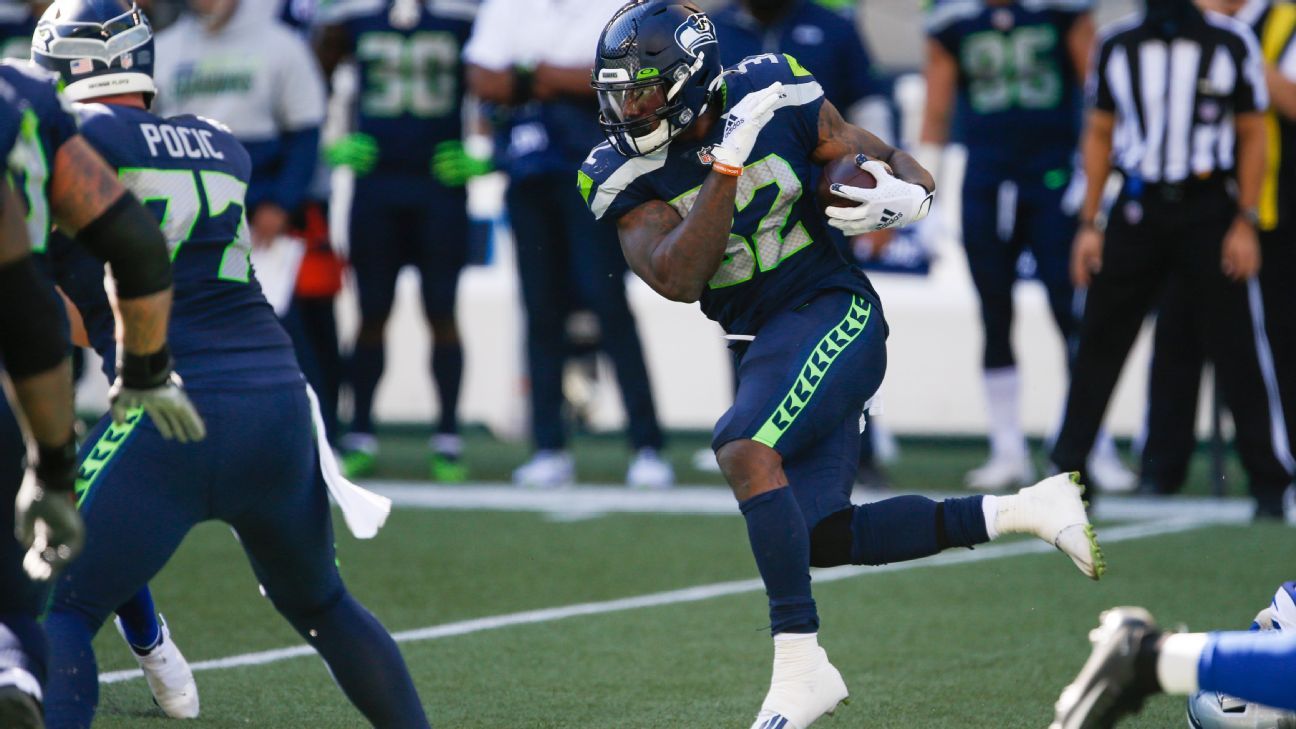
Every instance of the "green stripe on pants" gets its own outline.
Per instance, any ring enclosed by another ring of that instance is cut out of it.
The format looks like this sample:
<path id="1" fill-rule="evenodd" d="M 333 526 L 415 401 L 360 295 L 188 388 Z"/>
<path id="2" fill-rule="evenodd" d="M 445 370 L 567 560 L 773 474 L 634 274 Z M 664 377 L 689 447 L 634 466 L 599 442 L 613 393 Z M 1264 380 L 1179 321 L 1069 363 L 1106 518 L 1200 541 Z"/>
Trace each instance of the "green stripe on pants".
<path id="1" fill-rule="evenodd" d="M 755 441 L 773 448 L 807 405 L 826 375 L 829 368 L 845 348 L 855 341 L 866 328 L 871 315 L 871 305 L 858 296 L 854 296 L 845 317 L 820 340 L 801 369 L 796 382 L 770 417 L 753 437 Z"/>
<path id="2" fill-rule="evenodd" d="M 75 485 L 78 509 L 80 508 L 90 490 L 122 445 L 141 421 L 143 414 L 143 408 L 136 408 L 129 411 L 124 422 L 120 424 L 113 423 L 90 448 L 86 457 L 82 462 Z"/>

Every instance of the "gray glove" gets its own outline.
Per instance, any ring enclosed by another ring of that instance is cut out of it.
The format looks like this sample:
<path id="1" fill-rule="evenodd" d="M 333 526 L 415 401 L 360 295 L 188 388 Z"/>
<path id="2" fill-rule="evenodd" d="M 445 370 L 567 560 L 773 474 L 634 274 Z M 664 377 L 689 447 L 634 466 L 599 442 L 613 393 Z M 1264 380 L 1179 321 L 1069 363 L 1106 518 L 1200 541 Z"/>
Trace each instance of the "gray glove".
<path id="1" fill-rule="evenodd" d="M 163 437 L 184 443 L 202 440 L 206 434 L 204 423 L 184 391 L 182 379 L 173 370 L 169 350 L 165 348 L 151 356 L 124 355 L 118 362 L 117 377 L 108 394 L 114 423 L 120 424 L 126 421 L 131 411 L 141 409 L 148 415 Z"/>
<path id="2" fill-rule="evenodd" d="M 73 441 L 62 449 L 46 451 L 41 455 L 31 457 L 24 479 L 15 501 L 15 536 L 27 551 L 23 560 L 23 568 L 34 581 L 47 581 L 80 553 L 85 541 L 84 525 L 76 506 L 73 493 L 76 471 L 76 449 Z"/>

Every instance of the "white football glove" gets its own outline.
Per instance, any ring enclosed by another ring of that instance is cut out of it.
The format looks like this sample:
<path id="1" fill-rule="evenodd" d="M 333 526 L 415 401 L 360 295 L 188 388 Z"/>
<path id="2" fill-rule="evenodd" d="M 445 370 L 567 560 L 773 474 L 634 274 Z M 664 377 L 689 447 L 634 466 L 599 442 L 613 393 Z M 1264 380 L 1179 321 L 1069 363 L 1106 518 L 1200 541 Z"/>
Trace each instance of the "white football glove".
<path id="1" fill-rule="evenodd" d="M 84 526 L 72 495 L 74 474 L 69 476 L 64 484 L 54 485 L 39 475 L 36 469 L 29 467 L 15 501 L 15 536 L 26 551 L 22 566 L 32 580 L 47 581 L 80 553 L 85 541 Z"/>
<path id="2" fill-rule="evenodd" d="M 184 391 L 182 381 L 177 373 L 172 372 L 162 383 L 154 387 L 142 388 L 126 387 L 120 374 L 108 392 L 114 423 L 120 424 L 125 422 L 131 410 L 141 407 L 149 416 L 163 438 L 184 443 L 200 441 L 206 437 L 205 424 Z"/>
<path id="3" fill-rule="evenodd" d="M 919 185 L 898 179 L 883 162 L 858 155 L 857 165 L 874 176 L 877 182 L 876 188 L 868 189 L 838 184 L 830 186 L 835 195 L 861 203 L 854 207 L 828 207 L 825 211 L 829 224 L 849 236 L 854 236 L 890 228 L 908 225 L 924 218 L 930 209 L 934 195 Z"/>
<path id="4" fill-rule="evenodd" d="M 728 113 L 722 142 L 710 151 L 714 161 L 728 168 L 741 171 L 752 152 L 760 132 L 773 116 L 777 102 L 785 97 L 782 83 L 777 82 L 764 89 L 748 94 Z"/>

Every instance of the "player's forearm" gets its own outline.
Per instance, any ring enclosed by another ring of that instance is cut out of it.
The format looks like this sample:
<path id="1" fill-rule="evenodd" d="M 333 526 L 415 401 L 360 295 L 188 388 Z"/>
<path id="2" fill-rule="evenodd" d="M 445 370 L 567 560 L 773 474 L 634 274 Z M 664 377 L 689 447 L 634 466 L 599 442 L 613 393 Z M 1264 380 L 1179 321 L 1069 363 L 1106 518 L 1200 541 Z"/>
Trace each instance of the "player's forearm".
<path id="1" fill-rule="evenodd" d="M 722 262 L 729 240 L 732 227 L 738 178 L 713 172 L 707 178 L 697 200 L 686 218 L 662 239 L 652 256 L 652 266 L 655 278 L 665 287 L 662 293 L 673 300 L 691 303 L 699 299 Z"/>
<path id="2" fill-rule="evenodd" d="M 1273 65 L 1266 66 L 1266 79 L 1272 105 L 1278 114 L 1290 121 L 1296 121 L 1296 83 L 1283 76 Z"/>
<path id="3" fill-rule="evenodd" d="M 888 164 L 899 179 L 921 186 L 929 192 L 935 192 L 935 181 L 932 175 L 911 155 L 886 143 L 871 133 L 846 122 L 832 104 L 825 101 L 821 109 L 819 120 L 819 142 L 811 157 L 817 164 L 827 165 L 845 155 L 862 153 L 873 159 L 880 160 Z"/>
<path id="4" fill-rule="evenodd" d="M 590 83 L 591 73 L 590 68 L 564 67 L 542 64 L 535 69 L 532 79 L 534 97 L 542 101 L 560 97 L 591 98 L 596 94 Z"/>
<path id="5" fill-rule="evenodd" d="M 474 64 L 469 64 L 466 71 L 467 85 L 472 94 L 483 101 L 500 105 L 509 105 L 513 103 L 515 94 L 516 78 L 514 73 L 511 69 L 499 70 L 488 69 Z"/>
<path id="6" fill-rule="evenodd" d="M 163 349 L 167 341 L 167 330 L 172 298 L 171 289 L 151 295 L 129 299 L 116 299 L 114 306 L 120 329 L 118 336 L 122 349 L 131 355 L 148 356 L 156 353 Z"/>
<path id="7" fill-rule="evenodd" d="M 1238 204 L 1241 209 L 1251 209 L 1258 206 L 1265 173 L 1265 166 L 1267 150 L 1267 139 L 1264 126 L 1263 115 L 1259 113 L 1238 115 L 1236 122 L 1237 132 L 1237 168 Z"/>
<path id="8" fill-rule="evenodd" d="M 39 446 L 46 448 L 56 448 L 64 445 L 74 437 L 74 391 L 70 358 L 66 358 L 52 368 L 38 374 L 14 380 L 13 386 L 17 401 L 32 437 Z"/>

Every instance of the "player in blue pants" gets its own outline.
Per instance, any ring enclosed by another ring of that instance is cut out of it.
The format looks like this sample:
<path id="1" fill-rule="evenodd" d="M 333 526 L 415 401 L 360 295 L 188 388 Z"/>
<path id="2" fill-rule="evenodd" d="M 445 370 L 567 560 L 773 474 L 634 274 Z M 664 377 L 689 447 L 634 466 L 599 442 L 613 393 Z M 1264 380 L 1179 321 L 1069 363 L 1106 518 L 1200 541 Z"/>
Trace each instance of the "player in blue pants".
<path id="1" fill-rule="evenodd" d="M 275 606 L 326 661 L 336 681 L 368 722 L 379 727 L 428 727 L 428 723 L 401 655 L 388 633 L 345 589 L 336 570 L 328 502 L 320 474 L 307 390 L 290 343 L 261 292 L 248 260 L 251 245 L 243 206 L 252 163 L 243 147 L 223 128 L 193 116 L 164 120 L 146 111 L 152 96 L 152 34 L 142 13 L 129 0 L 60 0 L 42 20 L 33 49 L 36 62 L 61 73 L 71 98 L 101 102 L 82 106 L 82 133 L 118 171 L 124 183 L 153 206 L 171 247 L 176 285 L 171 332 L 176 365 L 208 419 L 208 437 L 203 443 L 183 446 L 162 441 L 156 419 L 133 413 L 121 423 L 102 421 L 92 432 L 83 451 L 77 491 L 93 554 L 58 579 L 46 625 L 52 658 L 46 704 L 47 723 L 54 728 L 89 727 L 96 710 L 98 683 L 91 640 L 108 615 L 134 595 L 162 568 L 192 525 L 217 518 L 234 526 L 258 579 Z M 108 364 L 115 361 L 102 286 L 95 286 L 94 264 L 56 238 L 51 242 L 56 277 L 79 311 L 88 339 Z M 91 73 L 71 72 L 85 56 L 95 60 Z M 57 41 L 71 36 L 78 42 L 67 47 Z"/>
<path id="2" fill-rule="evenodd" d="M 466 479 L 457 412 L 464 369 L 464 356 L 455 314 L 458 279 L 467 260 L 469 231 L 467 196 L 460 179 L 454 187 L 433 176 L 433 156 L 463 150 L 463 70 L 459 55 L 470 31 L 473 11 L 441 4 L 395 0 L 379 2 L 344 0 L 321 9 L 317 50 L 326 78 L 346 59 L 355 61 L 360 78 L 356 104 L 356 130 L 330 146 L 327 156 L 332 163 L 349 166 L 357 176 L 350 214 L 350 259 L 357 283 L 361 322 L 351 361 L 351 383 L 355 398 L 351 430 L 343 440 L 343 464 L 348 476 L 368 475 L 374 469 L 377 447 L 372 418 L 373 398 L 384 369 L 385 328 L 394 302 L 398 274 L 408 265 L 419 272 L 424 313 L 432 333 L 431 373 L 437 389 L 439 418 L 431 444 L 430 471 L 433 480 L 455 483 Z"/>
<path id="3" fill-rule="evenodd" d="M 578 176 L 579 189 L 596 218 L 615 221 L 629 267 L 659 294 L 676 301 L 695 302 L 736 341 L 738 383 L 734 406 L 716 424 L 712 445 L 747 525 L 749 541 L 767 593 L 775 651 L 771 683 L 753 729 L 804 729 L 847 697 L 845 682 L 817 642 L 819 619 L 810 584 L 810 566 L 881 564 L 929 556 L 950 547 L 968 547 L 1010 532 L 1035 534 L 1066 552 L 1086 576 L 1098 578 L 1105 567 L 1075 484 L 1064 474 L 1012 495 L 947 499 L 939 503 L 920 496 L 903 496 L 861 506 L 851 504 L 861 411 L 885 374 L 887 327 L 877 295 L 863 272 L 844 261 L 825 233 L 825 218 L 807 192 L 815 168 L 851 154 L 878 182 L 872 191 L 836 185 L 834 192 L 863 204 L 827 209 L 828 222 L 850 236 L 910 222 L 926 215 L 935 182 L 912 158 L 843 120 L 812 75 L 790 56 L 766 53 L 722 70 L 715 30 L 705 13 L 680 0 L 627 3 L 609 22 L 599 41 L 594 76 L 607 143 L 594 148 Z"/>
<path id="4" fill-rule="evenodd" d="M 1051 729 L 1095 729 L 1114 726 L 1122 716 L 1139 712 L 1146 697 L 1159 693 L 1189 696 L 1189 724 L 1196 729 L 1240 729 L 1248 726 L 1275 729 L 1296 726 L 1296 702 L 1296 581 L 1280 585 L 1271 604 L 1258 615 L 1251 631 L 1204 633 L 1163 633 L 1147 610 L 1129 607 L 1116 608 L 1102 613 L 1100 626 L 1089 635 L 1095 648 L 1075 681 L 1064 690 L 1056 706 L 1056 718 Z"/>

